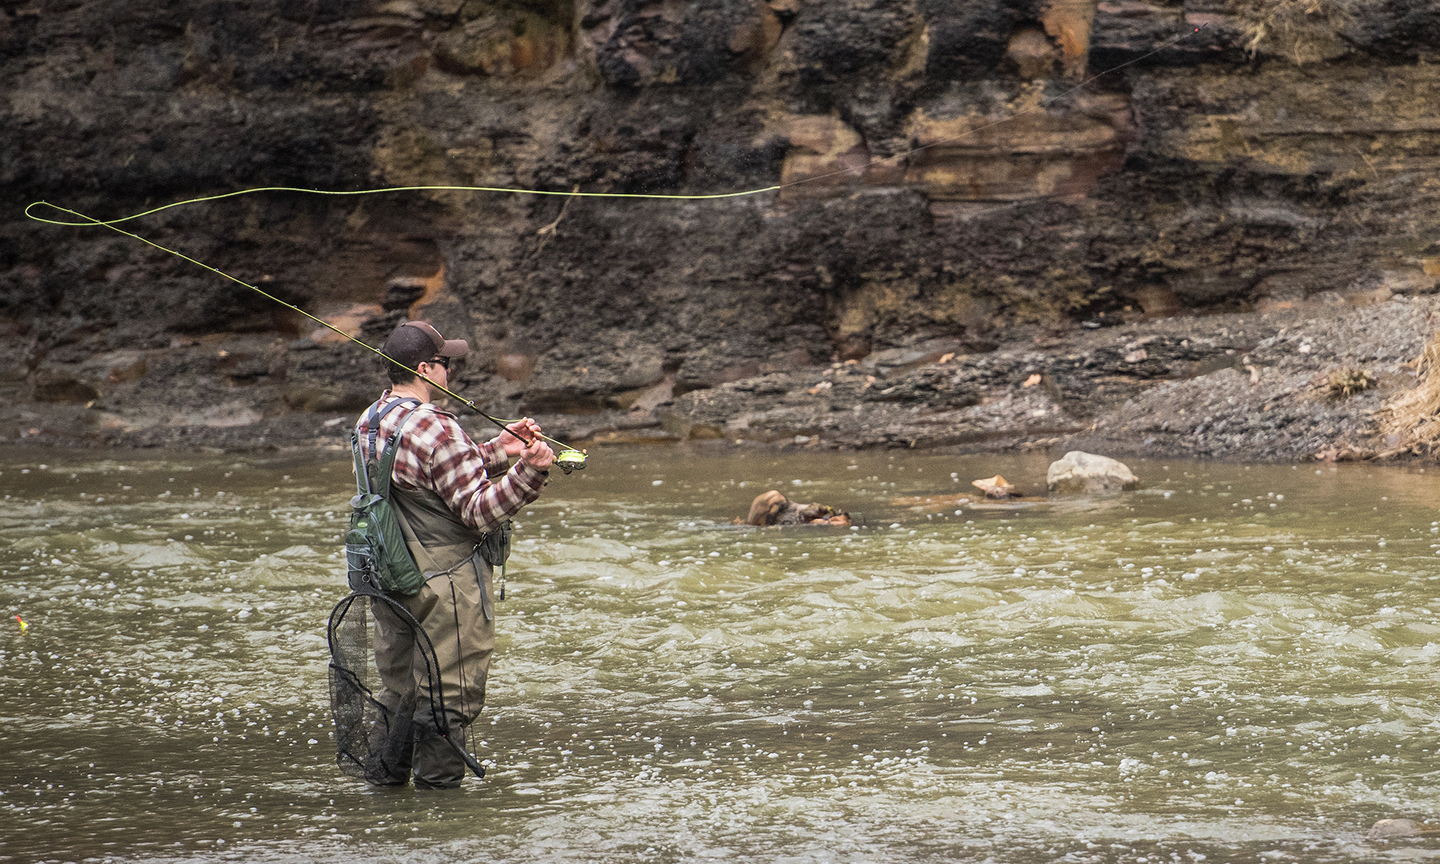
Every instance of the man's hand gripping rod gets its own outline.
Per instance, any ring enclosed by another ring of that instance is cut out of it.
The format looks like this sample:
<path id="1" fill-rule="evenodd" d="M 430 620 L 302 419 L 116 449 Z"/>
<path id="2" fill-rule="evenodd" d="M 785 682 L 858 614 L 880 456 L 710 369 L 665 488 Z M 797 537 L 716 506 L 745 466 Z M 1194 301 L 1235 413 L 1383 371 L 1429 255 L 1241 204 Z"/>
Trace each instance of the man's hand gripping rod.
<path id="1" fill-rule="evenodd" d="M 416 372 L 417 377 L 426 382 L 432 387 L 455 399 L 502 430 L 528 445 L 534 443 L 513 430 L 503 421 L 483 411 L 473 402 L 438 384 L 426 376 Z M 561 448 L 555 455 L 554 464 L 561 468 L 562 472 L 567 475 L 576 470 L 583 470 L 586 464 L 587 454 L 551 437 L 540 434 L 539 437 L 557 445 Z M 377 351 L 380 355 L 390 362 L 408 369 L 387 355 Z M 371 347 L 361 342 L 366 348 Z"/>

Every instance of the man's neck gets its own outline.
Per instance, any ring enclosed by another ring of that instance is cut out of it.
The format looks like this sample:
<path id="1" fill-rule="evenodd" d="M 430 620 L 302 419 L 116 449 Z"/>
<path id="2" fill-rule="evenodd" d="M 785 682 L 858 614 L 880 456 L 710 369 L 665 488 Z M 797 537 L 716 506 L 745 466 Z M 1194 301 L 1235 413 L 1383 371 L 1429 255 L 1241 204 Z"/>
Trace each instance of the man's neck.
<path id="1" fill-rule="evenodd" d="M 430 386 L 423 381 L 418 380 L 412 383 L 393 385 L 390 392 L 394 396 L 400 398 L 417 398 L 421 403 L 430 403 Z"/>

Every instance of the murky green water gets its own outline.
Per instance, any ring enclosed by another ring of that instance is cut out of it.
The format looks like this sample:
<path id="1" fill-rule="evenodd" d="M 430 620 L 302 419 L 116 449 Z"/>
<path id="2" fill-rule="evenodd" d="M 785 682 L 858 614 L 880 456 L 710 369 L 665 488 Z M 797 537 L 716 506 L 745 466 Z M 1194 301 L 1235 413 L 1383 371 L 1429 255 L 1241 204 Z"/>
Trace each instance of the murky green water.
<path id="1" fill-rule="evenodd" d="M 1435 688 L 1440 661 L 1440 478 L 1413 470 L 1136 463 L 1148 489 L 1101 505 L 982 507 L 919 498 L 965 494 L 971 479 L 1000 473 L 1023 484 L 1042 482 L 1046 460 L 874 453 L 819 456 L 720 456 L 652 450 L 601 450 L 585 473 L 557 479 L 521 523 L 479 749 L 491 775 L 454 793 L 371 790 L 337 772 L 329 730 L 323 622 L 344 590 L 336 548 L 350 486 L 348 463 L 332 454 L 257 461 L 215 456 L 14 452 L 0 456 L 0 611 L 26 619 L 0 621 L 0 860 L 169 859 L 472 861 L 1347 861 L 1432 858 L 1436 844 L 1366 844 L 1362 833 L 1378 817 L 1433 817 L 1440 809 Z M 727 523 L 768 487 L 864 514 L 860 529 L 738 529 Z"/>

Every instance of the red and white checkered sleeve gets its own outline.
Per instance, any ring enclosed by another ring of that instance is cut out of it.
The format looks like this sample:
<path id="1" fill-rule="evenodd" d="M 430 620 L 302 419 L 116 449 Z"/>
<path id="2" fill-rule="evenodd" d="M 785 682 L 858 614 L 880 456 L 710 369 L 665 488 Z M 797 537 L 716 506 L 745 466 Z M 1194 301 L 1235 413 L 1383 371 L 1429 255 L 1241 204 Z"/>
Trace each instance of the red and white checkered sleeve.
<path id="1" fill-rule="evenodd" d="M 510 467 L 510 460 L 498 438 L 498 436 L 478 445 L 479 450 L 485 465 L 487 476 L 493 479 L 503 476 L 507 473 Z"/>
<path id="2" fill-rule="evenodd" d="M 423 482 L 414 485 L 433 489 L 466 524 L 480 531 L 493 530 L 539 496 L 544 484 L 544 474 L 519 461 L 502 476 L 493 480 L 487 476 L 487 466 L 493 463 L 465 433 L 454 417 L 441 414 L 429 414 L 415 421 L 419 427 L 406 436 L 409 454 L 397 454 L 396 478 L 401 480 L 400 455 L 412 455 L 424 468 Z"/>

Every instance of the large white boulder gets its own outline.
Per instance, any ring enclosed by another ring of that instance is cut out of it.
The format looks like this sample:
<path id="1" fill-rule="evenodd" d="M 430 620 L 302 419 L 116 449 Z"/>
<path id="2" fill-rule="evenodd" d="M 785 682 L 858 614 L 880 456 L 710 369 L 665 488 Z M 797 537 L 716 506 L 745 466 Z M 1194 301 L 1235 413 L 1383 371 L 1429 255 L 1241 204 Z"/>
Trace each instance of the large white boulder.
<path id="1" fill-rule="evenodd" d="M 1112 458 L 1079 451 L 1071 451 L 1062 458 L 1052 463 L 1047 472 L 1047 488 L 1051 494 L 1100 494 L 1115 493 L 1136 488 L 1140 481 L 1125 464 Z"/>

